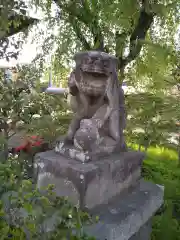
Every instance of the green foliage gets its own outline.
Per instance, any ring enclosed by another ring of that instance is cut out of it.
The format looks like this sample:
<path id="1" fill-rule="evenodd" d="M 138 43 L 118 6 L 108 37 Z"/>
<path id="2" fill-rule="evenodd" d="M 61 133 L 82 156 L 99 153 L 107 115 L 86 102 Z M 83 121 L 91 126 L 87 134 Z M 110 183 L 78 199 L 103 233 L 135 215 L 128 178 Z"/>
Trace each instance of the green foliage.
<path id="1" fill-rule="evenodd" d="M 54 23 L 57 24 L 59 34 L 56 35 L 55 40 L 57 44 L 57 51 L 56 53 L 62 64 L 69 61 L 74 52 L 81 50 L 88 50 L 100 47 L 103 40 L 104 46 L 104 50 L 126 59 L 128 53 L 134 51 L 138 54 L 134 55 L 136 59 L 134 66 L 134 74 L 142 72 L 141 69 L 146 69 L 146 74 L 153 75 L 155 81 L 159 81 L 159 75 L 164 75 L 160 72 L 167 72 L 167 61 L 172 60 L 176 47 L 174 41 L 174 37 L 177 30 L 177 24 L 179 20 L 179 1 L 143 1 L 144 5 L 139 1 L 134 0 L 120 1 L 111 1 L 107 0 L 93 1 L 79 1 L 62 0 L 64 1 L 50 0 L 45 1 L 43 0 L 38 2 L 45 11 L 49 12 L 50 7 L 46 7 L 45 2 L 49 5 L 55 2 L 58 10 L 60 9 L 61 14 L 57 14 L 54 19 Z M 154 22 L 147 32 L 146 36 L 142 37 L 139 36 L 143 34 L 143 26 L 136 30 L 142 9 L 149 16 L 153 15 Z M 133 57 L 126 62 L 132 62 Z M 131 41 L 134 36 L 136 34 L 134 41 Z M 132 71 L 130 69 L 125 74 Z M 137 79 L 134 83 L 139 80 L 137 76 Z M 136 63 L 138 59 L 140 63 Z M 117 39 L 117 32 L 119 37 Z"/>
<path id="2" fill-rule="evenodd" d="M 0 129 L 1 131 L 0 136 L 1 140 L 0 147 L 1 150 L 5 151 L 6 155 L 5 158 L 7 157 L 8 145 L 8 139 L 16 132 L 18 123 L 19 123 L 25 119 L 25 117 L 26 111 L 24 111 L 25 107 L 30 112 L 32 112 L 32 108 L 30 104 L 28 104 L 29 102 L 29 90 L 27 86 L 22 82 L 11 83 L 7 83 L 4 78 L 1 78 L 0 81 Z"/>
<path id="3" fill-rule="evenodd" d="M 67 113 L 68 107 L 66 98 L 57 95 L 55 96 L 42 93 L 40 85 L 38 85 L 39 77 L 40 76 L 36 69 L 30 67 L 24 66 L 21 70 L 20 80 L 19 78 L 16 82 L 7 83 L 2 75 L 0 85 L 0 127 L 1 131 L 0 135 L 1 145 L 1 150 L 8 152 L 8 141 L 12 136 L 20 131 L 23 131 L 23 135 L 27 134 L 31 134 L 40 135 L 47 142 L 52 143 L 58 136 L 66 131 L 67 125 L 71 118 L 71 116 Z M 37 71 L 36 82 L 29 76 L 33 77 L 32 70 L 35 77 Z M 32 84 L 29 83 L 32 79 Z"/>
<path id="4" fill-rule="evenodd" d="M 0 225 L 1 239 L 3 240 L 11 238 L 14 239 L 49 239 L 53 240 L 60 239 L 66 239 L 68 235 L 69 239 L 84 239 L 89 240 L 94 238 L 88 238 L 83 232 L 83 228 L 84 224 L 93 223 L 89 215 L 70 204 L 66 198 L 56 196 L 53 190 L 53 186 L 50 186 L 46 189 L 41 189 L 41 191 L 28 180 L 24 180 L 22 169 L 20 166 L 19 159 L 10 158 L 5 164 L 0 164 L 0 179 L 1 183 L 0 190 Z"/>
<path id="5" fill-rule="evenodd" d="M 143 92 L 145 93 L 129 94 L 127 97 L 127 111 L 129 116 L 127 123 L 127 134 L 129 141 L 133 141 L 147 148 L 150 144 L 153 145 L 167 145 L 170 137 L 171 133 L 177 134 L 178 130 L 177 131 L 176 123 L 180 117 L 179 104 L 179 99 L 166 93 L 159 93 Z"/>
<path id="6" fill-rule="evenodd" d="M 21 81 L 25 82 L 28 86 L 30 88 L 36 87 L 39 84 L 42 73 L 42 66 L 37 67 L 35 64 L 32 63 L 27 65 L 18 66 L 17 70 L 18 74 L 18 80 Z"/>
<path id="7" fill-rule="evenodd" d="M 0 5 L 0 59 L 5 57 L 8 61 L 11 58 L 15 58 L 17 59 L 19 52 L 25 36 L 26 36 L 25 31 L 28 27 L 28 26 L 34 22 L 34 20 L 33 19 L 29 19 L 26 15 L 27 5 L 25 1 L 21 0 L 1 0 Z M 13 35 L 20 32 L 21 32 L 15 39 Z M 24 33 L 23 35 L 22 33 L 23 31 Z"/>
<path id="8" fill-rule="evenodd" d="M 45 140 L 50 142 L 54 141 L 57 137 L 63 133 L 65 133 L 68 124 L 71 118 L 71 116 L 67 113 L 68 107 L 66 100 L 66 99 L 61 96 L 57 95 L 56 96 L 45 94 L 47 93 L 41 93 L 35 92 L 33 98 L 32 104 L 34 104 L 36 111 L 31 120 L 26 124 L 25 128 L 29 133 L 38 134 L 44 138 Z"/>

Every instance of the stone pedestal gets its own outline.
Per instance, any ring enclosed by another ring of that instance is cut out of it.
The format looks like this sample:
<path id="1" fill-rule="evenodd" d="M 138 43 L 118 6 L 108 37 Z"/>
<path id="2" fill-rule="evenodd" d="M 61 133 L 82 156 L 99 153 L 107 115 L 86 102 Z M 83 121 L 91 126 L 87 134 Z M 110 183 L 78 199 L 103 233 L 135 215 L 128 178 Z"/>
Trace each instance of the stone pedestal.
<path id="1" fill-rule="evenodd" d="M 35 162 L 38 188 L 44 187 L 50 184 L 54 184 L 56 194 L 60 196 L 68 196 L 70 201 L 82 208 L 86 208 L 93 216 L 99 216 L 100 219 L 98 223 L 84 229 L 89 236 L 93 236 L 98 240 L 150 240 L 151 228 L 151 220 L 155 213 L 161 206 L 163 202 L 163 196 L 164 190 L 159 186 L 141 179 L 141 172 L 142 162 L 144 158 L 144 154 L 139 152 L 126 152 L 117 154 L 113 154 L 109 157 L 92 162 L 86 163 L 82 163 L 73 159 L 69 159 L 58 154 L 53 151 L 49 151 L 37 154 L 35 157 Z M 55 223 L 50 221 L 49 228 L 53 228 Z"/>
<path id="2" fill-rule="evenodd" d="M 126 195 L 122 196 L 117 196 L 113 199 L 108 204 L 104 204 L 100 206 L 93 209 L 92 214 L 99 217 L 100 219 L 98 223 L 85 229 L 86 233 L 91 236 L 95 236 L 97 240 L 150 240 L 151 232 L 151 221 L 153 216 L 163 203 L 164 190 L 159 186 L 155 184 L 141 180 L 139 185 L 130 193 Z"/>
<path id="3" fill-rule="evenodd" d="M 56 153 L 53 151 L 48 151 L 36 155 L 35 160 L 37 171 L 37 181 L 38 187 L 43 187 L 54 183 L 56 194 L 60 196 L 68 196 L 73 203 L 78 205 L 82 208 L 86 208 L 90 209 L 100 204 L 107 203 L 113 197 L 137 185 L 141 175 L 141 167 L 144 156 L 144 154 L 137 152 L 129 152 L 111 155 L 111 156 L 100 160 L 83 164 L 73 159 L 69 159 Z"/>

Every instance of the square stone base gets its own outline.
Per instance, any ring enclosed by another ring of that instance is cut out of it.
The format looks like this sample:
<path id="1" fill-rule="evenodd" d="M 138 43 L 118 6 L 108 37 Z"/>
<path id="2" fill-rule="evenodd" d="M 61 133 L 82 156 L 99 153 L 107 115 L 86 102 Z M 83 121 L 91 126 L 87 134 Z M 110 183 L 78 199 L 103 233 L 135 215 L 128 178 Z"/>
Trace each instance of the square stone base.
<path id="1" fill-rule="evenodd" d="M 96 206 L 104 203 L 108 203 L 110 199 L 119 194 L 138 184 L 141 174 L 141 170 L 142 162 L 144 158 L 144 154 L 140 152 L 125 152 L 117 154 L 113 154 L 109 157 L 92 162 L 86 163 L 82 163 L 73 159 L 69 159 L 56 153 L 53 151 L 48 151 L 46 152 L 40 153 L 35 156 L 35 163 L 37 170 L 37 183 L 39 188 L 47 186 L 49 184 L 54 184 L 56 194 L 60 196 L 68 196 L 71 202 L 81 207 L 90 209 Z"/>
<path id="2" fill-rule="evenodd" d="M 161 187 L 153 183 L 141 180 L 139 185 L 130 193 L 123 196 L 117 196 L 113 199 L 107 204 L 104 204 L 93 209 L 91 212 L 94 216 L 99 216 L 100 219 L 98 223 L 91 226 L 85 227 L 85 232 L 90 236 L 94 236 L 98 240 L 150 240 L 151 232 L 151 220 L 154 215 L 163 203 L 164 191 Z"/>

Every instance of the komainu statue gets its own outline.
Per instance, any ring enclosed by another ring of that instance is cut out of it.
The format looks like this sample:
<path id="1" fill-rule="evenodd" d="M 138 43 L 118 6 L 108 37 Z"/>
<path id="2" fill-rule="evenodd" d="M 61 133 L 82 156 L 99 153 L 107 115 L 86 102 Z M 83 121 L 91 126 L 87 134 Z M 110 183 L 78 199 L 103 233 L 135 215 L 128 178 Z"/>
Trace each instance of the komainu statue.
<path id="1" fill-rule="evenodd" d="M 76 64 L 75 68 L 71 73 L 68 82 L 69 91 L 71 95 L 71 107 L 75 114 L 75 115 L 70 124 L 67 134 L 64 138 L 57 141 L 55 149 L 56 152 L 83 162 L 91 161 L 118 151 L 125 151 L 126 147 L 124 139 L 123 131 L 125 127 L 124 93 L 119 83 L 117 73 L 117 67 L 118 61 L 115 57 L 103 52 L 93 51 L 77 53 L 74 58 Z"/>

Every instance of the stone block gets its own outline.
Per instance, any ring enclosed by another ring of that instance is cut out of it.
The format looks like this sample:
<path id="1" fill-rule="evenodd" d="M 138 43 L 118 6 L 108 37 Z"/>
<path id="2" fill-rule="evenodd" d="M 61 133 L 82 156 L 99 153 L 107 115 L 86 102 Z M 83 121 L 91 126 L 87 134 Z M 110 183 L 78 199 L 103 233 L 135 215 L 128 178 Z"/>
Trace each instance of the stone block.
<path id="1" fill-rule="evenodd" d="M 92 162 L 86 163 L 82 163 L 73 159 L 69 159 L 52 151 L 48 151 L 46 152 L 40 153 L 35 156 L 35 165 L 37 169 L 37 183 L 39 188 L 47 186 L 49 184 L 54 184 L 56 194 L 60 196 L 68 196 L 72 203 L 76 204 L 82 208 L 86 208 L 90 209 L 103 203 L 108 203 L 111 198 L 137 185 L 140 179 L 142 162 L 144 158 L 144 154 L 139 152 L 125 152 L 117 154 L 113 154 L 109 157 Z"/>
<path id="2" fill-rule="evenodd" d="M 151 222 L 152 218 L 156 212 L 163 204 L 164 190 L 156 184 L 149 182 L 145 182 L 144 180 L 140 180 L 140 184 L 130 193 L 128 194 L 117 196 L 108 203 L 96 207 L 90 211 L 94 216 L 99 216 L 99 222 L 91 226 L 89 226 L 84 229 L 86 233 L 90 236 L 94 236 L 98 240 L 150 240 L 151 232 Z"/>

